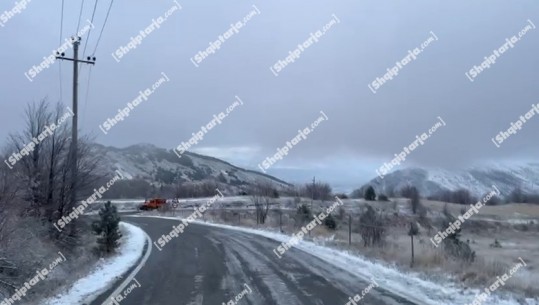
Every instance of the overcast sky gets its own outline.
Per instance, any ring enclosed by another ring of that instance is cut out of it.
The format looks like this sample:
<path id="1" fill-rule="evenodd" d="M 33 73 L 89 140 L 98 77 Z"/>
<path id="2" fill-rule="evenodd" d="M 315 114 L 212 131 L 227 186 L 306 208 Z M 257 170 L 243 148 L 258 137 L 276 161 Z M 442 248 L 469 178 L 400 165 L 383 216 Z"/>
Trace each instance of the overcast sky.
<path id="1" fill-rule="evenodd" d="M 314 175 L 339 187 L 363 182 L 376 176 L 375 169 L 387 162 L 442 118 L 446 125 L 438 129 L 424 144 L 408 155 L 406 161 L 396 169 L 414 165 L 451 168 L 462 167 L 488 160 L 530 160 L 538 155 L 539 115 L 524 124 L 520 131 L 496 147 L 491 139 L 539 102 L 539 29 L 531 29 L 490 67 L 471 81 L 465 74 L 527 26 L 539 25 L 539 1 L 520 1 L 320 1 L 229 1 L 177 0 L 181 7 L 118 62 L 110 55 L 176 4 L 172 1 L 115 1 L 96 53 L 92 54 L 110 2 L 102 0 L 98 4 L 85 56 L 94 55 L 98 62 L 91 69 L 91 81 L 88 89 L 89 66 L 85 65 L 80 72 L 79 111 L 81 133 L 95 135 L 98 143 L 119 147 L 140 143 L 151 143 L 164 148 L 174 148 L 234 102 L 236 95 L 243 101 L 222 123 L 211 130 L 192 150 L 226 160 L 240 166 L 252 169 L 317 119 L 322 111 L 329 117 L 302 141 L 292 148 L 285 158 L 271 167 L 267 172 L 289 181 L 305 180 Z M 10 18 L 0 29 L 1 86 L 0 137 L 5 140 L 9 133 L 21 130 L 23 109 L 28 103 L 45 98 L 71 105 L 72 67 L 70 62 L 57 62 L 29 81 L 24 73 L 58 48 L 60 39 L 61 0 L 34 1 L 20 13 Z M 105 135 L 98 127 L 161 77 L 163 72 L 170 79 Z M 256 8 L 260 13 L 255 15 L 214 53 L 195 66 L 190 59 Z M 374 94 L 367 86 L 433 35 L 437 38 Z M 275 76 L 269 68 L 327 24 L 339 19 L 317 42 L 302 51 L 301 56 Z M 65 0 L 63 40 L 76 33 L 81 0 Z M 86 1 L 82 16 L 81 27 L 92 17 L 94 1 Z M 1 1 L 0 13 L 14 8 L 15 1 Z M 81 53 L 88 38 L 86 33 L 82 38 Z M 73 57 L 70 48 L 65 56 Z M 63 87 L 60 91 L 60 68 Z"/>

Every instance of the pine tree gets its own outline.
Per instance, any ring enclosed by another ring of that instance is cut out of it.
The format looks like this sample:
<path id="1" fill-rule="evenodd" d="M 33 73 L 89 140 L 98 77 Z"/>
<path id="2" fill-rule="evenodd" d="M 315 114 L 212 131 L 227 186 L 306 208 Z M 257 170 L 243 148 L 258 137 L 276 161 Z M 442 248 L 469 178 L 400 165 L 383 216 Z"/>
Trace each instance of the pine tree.
<path id="1" fill-rule="evenodd" d="M 331 230 L 335 230 L 337 227 L 337 223 L 335 217 L 334 218 L 332 214 L 329 214 L 324 220 L 324 224 L 327 228 Z"/>
<path id="2" fill-rule="evenodd" d="M 369 186 L 366 190 L 364 195 L 364 199 L 368 201 L 374 201 L 376 198 L 376 194 L 374 188 L 371 186 Z"/>
<path id="3" fill-rule="evenodd" d="M 97 240 L 98 246 L 98 250 L 101 252 L 111 253 L 113 251 L 119 246 L 119 239 L 123 236 L 120 232 L 119 227 L 120 218 L 117 211 L 116 207 L 112 205 L 110 201 L 106 201 L 108 202 L 100 209 L 99 213 L 100 219 L 93 222 L 92 226 L 93 230 L 98 237 Z"/>
<path id="4" fill-rule="evenodd" d="M 309 222 L 314 219 L 313 218 L 312 213 L 308 205 L 304 204 L 303 204 L 297 208 L 296 214 L 296 218 L 298 222 L 302 225 Z"/>

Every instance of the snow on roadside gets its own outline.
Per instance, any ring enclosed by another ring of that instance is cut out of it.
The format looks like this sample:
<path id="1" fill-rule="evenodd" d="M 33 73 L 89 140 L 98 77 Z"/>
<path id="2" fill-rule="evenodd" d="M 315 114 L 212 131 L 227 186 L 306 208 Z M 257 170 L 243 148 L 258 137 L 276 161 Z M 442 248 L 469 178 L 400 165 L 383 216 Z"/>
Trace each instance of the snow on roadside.
<path id="1" fill-rule="evenodd" d="M 312 242 L 303 240 L 294 247 L 321 259 L 335 266 L 352 273 L 368 282 L 371 278 L 375 278 L 380 285 L 391 292 L 402 296 L 419 304 L 432 305 L 465 305 L 473 302 L 476 295 L 482 292 L 478 289 L 465 289 L 449 280 L 445 283 L 436 283 L 422 279 L 418 273 L 405 273 L 393 267 L 368 260 L 363 257 L 352 254 L 347 251 L 333 249 L 322 246 Z M 257 229 L 238 227 L 228 225 L 194 221 L 194 223 L 220 228 L 224 228 L 262 236 L 280 242 L 288 242 L 291 236 L 275 232 Z M 516 305 L 520 304 L 517 300 L 509 296 L 491 295 L 486 304 L 491 305 Z M 130 217 L 150 217 L 177 220 L 181 217 L 153 216 L 134 216 Z M 539 300 L 526 299 L 527 305 L 539 305 Z"/>
<path id="2" fill-rule="evenodd" d="M 50 305 L 81 304 L 90 304 L 95 298 L 108 289 L 115 283 L 118 277 L 126 273 L 129 269 L 134 266 L 143 254 L 143 250 L 146 242 L 146 235 L 143 230 L 133 225 L 121 221 L 120 226 L 123 236 L 123 241 L 118 250 L 118 255 L 110 259 L 99 261 L 92 272 L 87 276 L 76 281 L 68 291 L 46 300 L 41 304 Z"/>

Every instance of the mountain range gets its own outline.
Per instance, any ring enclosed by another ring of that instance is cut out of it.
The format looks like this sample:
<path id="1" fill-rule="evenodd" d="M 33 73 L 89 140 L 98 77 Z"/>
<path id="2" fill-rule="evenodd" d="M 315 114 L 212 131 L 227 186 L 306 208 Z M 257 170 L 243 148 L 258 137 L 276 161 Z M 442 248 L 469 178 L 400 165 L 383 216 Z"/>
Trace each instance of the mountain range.
<path id="1" fill-rule="evenodd" d="M 507 195 L 517 188 L 519 188 L 526 193 L 539 193 L 539 163 L 530 162 L 528 163 L 496 164 L 491 164 L 456 170 L 416 168 L 409 168 L 398 170 L 387 175 L 383 179 L 377 178 L 370 180 L 366 185 L 372 185 L 378 192 L 386 193 L 390 190 L 397 190 L 408 184 L 415 186 L 423 196 L 427 197 L 438 193 L 442 191 L 454 191 L 460 189 L 465 189 L 469 191 L 474 195 L 481 196 L 494 190 L 494 185 L 500 192 L 502 197 Z"/>
<path id="2" fill-rule="evenodd" d="M 151 144 L 138 144 L 123 148 L 117 148 L 94 143 L 94 151 L 101 156 L 100 162 L 102 171 L 112 175 L 117 169 L 126 180 L 143 180 L 155 186 L 172 185 L 178 182 L 198 182 L 212 180 L 228 185 L 235 191 L 239 191 L 258 181 L 271 182 L 279 189 L 288 188 L 290 184 L 276 177 L 256 171 L 244 169 L 219 159 L 190 152 L 185 152 L 180 158 L 170 150 L 157 147 Z M 493 190 L 494 186 L 500 191 L 502 196 L 507 195 L 516 188 L 528 193 L 539 193 L 539 163 L 533 162 L 526 163 L 498 164 L 488 164 L 464 169 L 452 170 L 414 167 L 395 171 L 386 175 L 383 179 L 374 178 L 364 185 L 371 185 L 380 193 L 386 193 L 390 190 L 397 190 L 409 184 L 416 186 L 423 196 L 427 197 L 447 190 L 452 191 L 460 189 L 466 189 L 476 196 L 480 196 Z"/>
<path id="3" fill-rule="evenodd" d="M 138 144 L 123 148 L 117 148 L 94 143 L 93 149 L 100 157 L 100 168 L 105 174 L 114 175 L 116 170 L 121 174 L 124 180 L 143 180 L 154 186 L 172 185 L 182 182 L 198 182 L 212 180 L 228 185 L 236 192 L 257 182 L 271 182 L 279 189 L 285 188 L 290 185 L 284 181 L 263 173 L 244 169 L 218 159 L 189 152 L 183 153 L 180 158 L 171 150 L 157 147 L 151 144 Z"/>

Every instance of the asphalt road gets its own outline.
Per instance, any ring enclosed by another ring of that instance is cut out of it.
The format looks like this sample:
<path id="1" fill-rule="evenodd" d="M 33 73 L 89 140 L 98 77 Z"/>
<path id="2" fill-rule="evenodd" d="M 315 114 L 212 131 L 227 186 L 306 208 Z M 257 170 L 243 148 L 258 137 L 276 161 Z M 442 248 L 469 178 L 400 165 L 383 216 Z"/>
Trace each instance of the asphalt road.
<path id="1" fill-rule="evenodd" d="M 266 238 L 232 230 L 220 229 L 197 224 L 190 224 L 184 233 L 172 240 L 160 251 L 154 246 L 150 257 L 135 278 L 141 286 L 134 289 L 118 304 L 127 305 L 208 305 L 235 304 L 236 295 L 245 294 L 236 304 L 255 305 L 305 305 L 309 304 L 324 305 L 345 305 L 351 297 L 362 292 L 370 283 L 360 279 L 350 272 L 337 268 L 296 248 L 290 249 L 280 260 L 272 251 L 278 246 L 277 242 Z M 156 242 L 162 234 L 168 234 L 179 221 L 151 218 L 141 218 L 127 217 L 123 220 L 141 227 Z M 395 295 L 384 289 L 375 287 L 357 304 L 370 305 L 415 304 Z M 91 304 L 101 304 L 115 287 L 111 287 L 110 291 Z M 120 286 L 121 280 L 115 286 Z"/>

